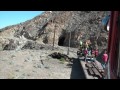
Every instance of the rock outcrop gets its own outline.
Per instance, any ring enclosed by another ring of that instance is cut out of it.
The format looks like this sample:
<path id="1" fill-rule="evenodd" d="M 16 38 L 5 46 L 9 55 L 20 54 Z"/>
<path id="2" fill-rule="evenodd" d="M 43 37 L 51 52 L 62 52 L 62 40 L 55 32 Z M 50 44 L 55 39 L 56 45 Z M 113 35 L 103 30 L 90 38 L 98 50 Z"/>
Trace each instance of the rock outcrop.
<path id="1" fill-rule="evenodd" d="M 29 40 L 35 41 L 36 43 L 43 44 L 53 44 L 54 33 L 55 31 L 55 44 L 57 45 L 64 46 L 68 46 L 69 42 L 70 33 L 71 31 L 71 37 L 70 46 L 73 47 L 78 47 L 79 45 L 79 40 L 84 40 L 82 41 L 90 40 L 94 47 L 96 42 L 98 46 L 98 48 L 102 49 L 106 48 L 107 44 L 108 36 L 108 32 L 103 32 L 102 26 L 101 25 L 101 21 L 104 17 L 105 16 L 109 14 L 109 11 L 45 11 L 45 12 L 38 16 L 32 19 L 22 23 L 4 28 L 0 30 L 0 38 L 5 39 L 6 37 L 8 42 L 7 44 L 3 43 L 4 42 L 3 40 L 0 44 L 0 47 L 3 46 L 1 47 L 6 46 L 5 50 L 7 47 L 8 50 L 8 46 L 7 45 L 11 45 L 11 49 L 12 48 L 16 49 L 18 44 L 12 45 L 11 44 L 9 39 L 13 39 L 14 41 L 17 37 L 19 43 L 19 39 L 22 40 L 21 37 L 23 37 Z M 5 49 L 1 48 L 1 50 L 3 50 Z M 23 46 L 24 48 L 27 46 Z M 27 45 L 26 43 L 25 45 Z"/>

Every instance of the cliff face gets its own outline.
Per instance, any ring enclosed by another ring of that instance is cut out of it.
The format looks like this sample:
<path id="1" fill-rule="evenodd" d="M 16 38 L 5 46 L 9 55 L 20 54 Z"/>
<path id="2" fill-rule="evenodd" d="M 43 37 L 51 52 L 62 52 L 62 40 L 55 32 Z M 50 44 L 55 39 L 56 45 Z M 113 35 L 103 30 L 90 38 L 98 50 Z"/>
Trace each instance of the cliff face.
<path id="1" fill-rule="evenodd" d="M 68 46 L 70 33 L 71 31 L 71 43 L 70 41 L 71 47 L 78 47 L 79 45 L 79 40 L 87 41 L 85 40 L 91 41 L 94 47 L 96 42 L 98 46 L 101 50 L 102 49 L 106 48 L 107 44 L 108 36 L 108 32 L 104 32 L 104 30 L 102 30 L 101 21 L 105 16 L 109 14 L 109 12 L 107 11 L 47 11 L 43 13 L 43 14 L 36 17 L 23 23 L 22 23 L 4 28 L 0 30 L 0 46 L 2 51 L 6 46 L 7 45 L 11 45 L 10 40 L 14 40 L 13 41 L 12 43 L 16 44 L 15 45 L 14 47 L 16 48 L 21 45 L 21 49 L 28 41 L 35 42 L 36 42 L 40 44 L 51 44 L 53 43 L 54 31 L 55 33 L 55 45 L 66 46 Z"/>

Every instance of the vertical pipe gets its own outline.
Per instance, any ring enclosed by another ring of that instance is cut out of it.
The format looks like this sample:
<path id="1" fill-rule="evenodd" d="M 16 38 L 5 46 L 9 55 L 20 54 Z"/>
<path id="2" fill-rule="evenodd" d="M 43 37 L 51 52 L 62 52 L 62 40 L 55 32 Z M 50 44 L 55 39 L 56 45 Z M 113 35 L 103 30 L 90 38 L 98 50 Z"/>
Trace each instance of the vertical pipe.
<path id="1" fill-rule="evenodd" d="M 119 19 L 118 24 L 118 62 L 117 75 L 119 79 L 120 77 L 120 13 L 119 11 L 119 16 L 118 21 Z"/>
<path id="2" fill-rule="evenodd" d="M 110 58 L 108 61 L 108 73 L 107 74 L 109 80 L 110 78 Z"/>
<path id="3" fill-rule="evenodd" d="M 108 53 L 108 57 L 109 55 L 108 62 L 108 67 L 107 70 L 108 68 L 107 72 L 108 70 L 107 74 L 109 80 L 110 78 L 110 70 L 111 66 L 110 68 L 111 58 L 111 46 L 112 42 L 111 44 L 112 36 L 113 28 L 112 30 L 113 26 L 113 20 L 114 12 L 111 11 L 110 20 L 110 28 L 109 32 L 108 45 L 108 51 L 107 49 Z"/>
<path id="4" fill-rule="evenodd" d="M 119 37 L 119 43 L 118 50 L 119 48 L 118 53 L 118 65 L 117 72 L 117 76 L 120 77 L 120 36 Z M 120 35 L 120 31 L 119 34 Z"/>

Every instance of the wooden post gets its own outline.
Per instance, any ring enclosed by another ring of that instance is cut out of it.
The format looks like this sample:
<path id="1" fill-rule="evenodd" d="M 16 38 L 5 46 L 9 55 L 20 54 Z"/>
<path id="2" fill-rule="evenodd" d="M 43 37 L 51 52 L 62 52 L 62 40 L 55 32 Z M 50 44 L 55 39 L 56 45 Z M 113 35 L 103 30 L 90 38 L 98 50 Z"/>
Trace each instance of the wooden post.
<path id="1" fill-rule="evenodd" d="M 55 25 L 54 33 L 53 40 L 53 48 L 54 50 L 55 38 L 55 31 L 57 26 Z"/>
<path id="2" fill-rule="evenodd" d="M 69 55 L 69 50 L 70 52 L 69 48 L 70 50 L 70 46 L 71 40 L 70 42 L 71 38 L 71 32 L 70 30 L 69 39 L 69 43 L 67 55 Z"/>

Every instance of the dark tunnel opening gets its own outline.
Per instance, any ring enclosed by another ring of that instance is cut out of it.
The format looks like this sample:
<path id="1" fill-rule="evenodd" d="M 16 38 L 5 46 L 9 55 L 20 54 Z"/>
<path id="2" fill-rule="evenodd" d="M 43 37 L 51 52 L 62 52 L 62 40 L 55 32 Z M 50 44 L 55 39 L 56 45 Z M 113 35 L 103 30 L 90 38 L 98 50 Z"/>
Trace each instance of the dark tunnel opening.
<path id="1" fill-rule="evenodd" d="M 64 44 L 65 37 L 60 37 L 58 43 L 59 46 L 63 46 Z"/>

